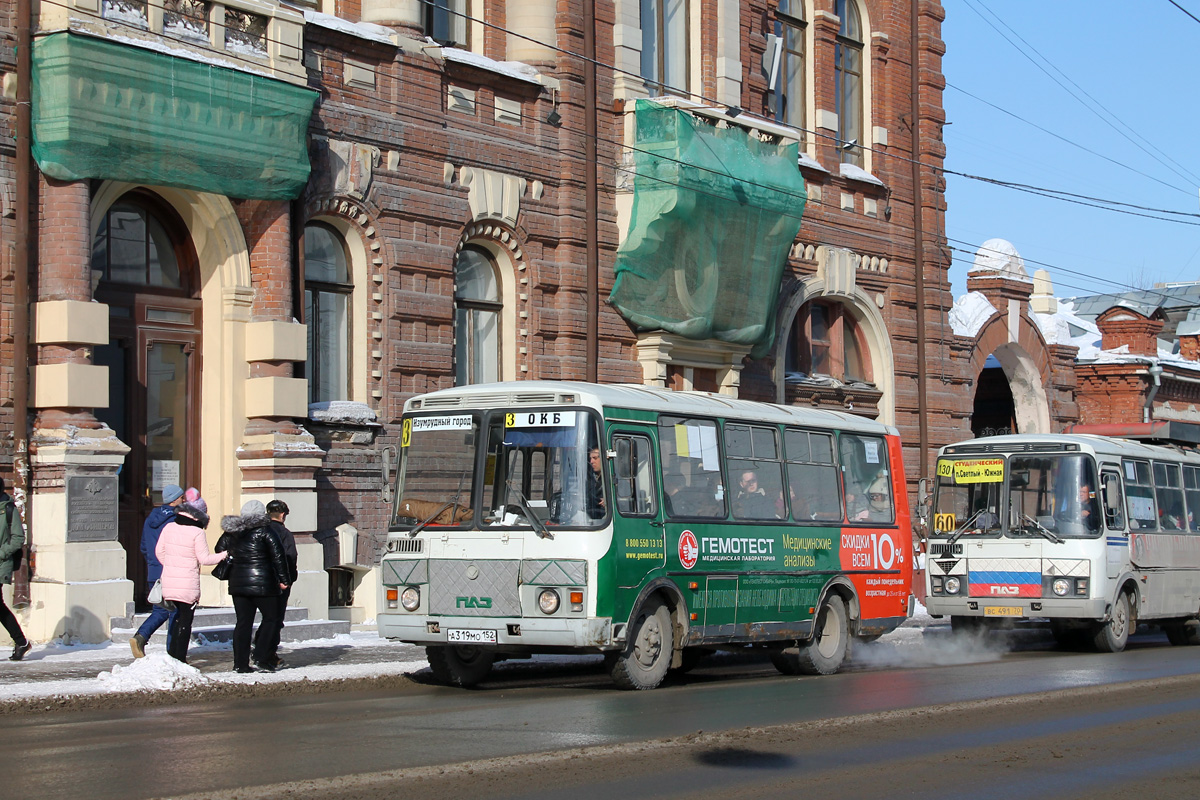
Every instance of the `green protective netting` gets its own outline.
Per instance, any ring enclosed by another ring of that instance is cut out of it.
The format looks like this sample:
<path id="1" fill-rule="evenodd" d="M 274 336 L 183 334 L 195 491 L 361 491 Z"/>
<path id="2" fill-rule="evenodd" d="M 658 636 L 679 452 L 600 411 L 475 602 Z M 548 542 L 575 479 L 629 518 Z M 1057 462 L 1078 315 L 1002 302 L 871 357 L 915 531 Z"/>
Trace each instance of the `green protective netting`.
<path id="1" fill-rule="evenodd" d="M 640 330 L 662 330 L 691 339 L 712 339 L 754 346 L 753 355 L 762 356 L 773 344 L 775 308 L 788 252 L 798 232 L 807 196 L 798 166 L 798 145 L 766 143 L 737 126 L 718 128 L 685 112 L 640 99 L 635 110 L 634 189 L 632 217 L 627 237 L 618 250 L 611 303 Z"/>
<path id="2" fill-rule="evenodd" d="M 183 188 L 249 199 L 287 199 L 297 197 L 308 179 L 307 128 L 317 93 L 270 78 L 81 35 L 59 33 L 37 39 L 34 45 L 32 99 L 33 155 L 44 174 L 62 180 L 101 178 Z"/>

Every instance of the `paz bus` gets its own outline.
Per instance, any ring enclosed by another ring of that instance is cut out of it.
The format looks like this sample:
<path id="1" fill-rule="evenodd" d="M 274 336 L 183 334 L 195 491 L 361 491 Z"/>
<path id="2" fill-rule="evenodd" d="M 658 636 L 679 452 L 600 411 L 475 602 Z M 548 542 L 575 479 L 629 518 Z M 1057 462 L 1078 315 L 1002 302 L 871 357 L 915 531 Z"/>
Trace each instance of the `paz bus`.
<path id="1" fill-rule="evenodd" d="M 435 680 L 466 687 L 485 679 L 495 661 L 544 654 L 602 654 L 610 676 L 621 688 L 654 689 L 671 669 L 685 670 L 714 649 L 762 647 L 784 674 L 836 672 L 846 658 L 852 636 L 870 640 L 894 629 L 911 613 L 911 530 L 897 430 L 850 414 L 745 401 L 719 395 L 635 386 L 558 382 L 515 382 L 454 388 L 413 397 L 404 408 L 388 544 L 381 565 L 380 636 L 425 646 Z"/>
<path id="2" fill-rule="evenodd" d="M 981 438 L 944 447 L 938 454 L 926 569 L 926 607 L 932 615 L 949 616 L 955 630 L 999 627 L 1007 621 L 1031 618 L 1048 619 L 1055 638 L 1062 644 L 1090 643 L 1103 652 L 1120 652 L 1139 621 L 1154 621 L 1175 645 L 1200 644 L 1196 618 L 1200 610 L 1200 456 L 1173 448 L 1083 434 L 1079 435 L 1016 435 Z"/>

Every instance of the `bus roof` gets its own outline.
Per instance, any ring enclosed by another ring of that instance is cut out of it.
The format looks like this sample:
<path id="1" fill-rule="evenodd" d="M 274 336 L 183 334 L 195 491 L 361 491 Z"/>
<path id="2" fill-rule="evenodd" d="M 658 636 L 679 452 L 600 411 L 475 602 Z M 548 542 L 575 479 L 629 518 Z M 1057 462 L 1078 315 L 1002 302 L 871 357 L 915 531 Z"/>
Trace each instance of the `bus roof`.
<path id="1" fill-rule="evenodd" d="M 1028 452 L 1027 446 L 1034 444 L 1074 444 L 1085 450 L 1098 454 L 1137 458 L 1200 461 L 1200 453 L 1178 448 L 1146 444 L 1132 440 L 1089 434 L 1014 434 L 979 438 L 957 442 L 941 448 L 938 454 L 943 454 L 947 448 L 959 448 L 958 454 L 995 452 L 999 453 Z"/>
<path id="2" fill-rule="evenodd" d="M 656 411 L 688 416 L 732 417 L 751 421 L 897 435 L 896 429 L 871 419 L 839 411 L 779 405 L 739 399 L 719 394 L 689 391 L 678 391 L 636 384 L 598 384 L 568 381 L 516 381 L 465 386 L 442 390 L 411 398 L 405 406 L 406 413 L 419 401 L 421 410 L 523 405 L 547 405 L 561 402 L 564 394 L 577 394 L 580 404 L 600 408 L 619 408 L 643 411 Z"/>

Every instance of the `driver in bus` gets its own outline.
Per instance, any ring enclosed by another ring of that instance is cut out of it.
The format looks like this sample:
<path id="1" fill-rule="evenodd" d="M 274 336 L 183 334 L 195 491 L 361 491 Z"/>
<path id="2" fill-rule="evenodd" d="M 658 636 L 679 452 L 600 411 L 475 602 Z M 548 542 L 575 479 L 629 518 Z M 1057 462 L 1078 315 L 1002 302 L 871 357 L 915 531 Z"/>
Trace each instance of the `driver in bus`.
<path id="1" fill-rule="evenodd" d="M 1063 522 L 1077 522 L 1090 532 L 1098 531 L 1100 527 L 1100 517 L 1094 492 L 1089 482 L 1085 481 L 1080 484 L 1076 505 L 1064 507 L 1062 514 L 1056 514 L 1057 519 Z M 1073 515 L 1078 515 L 1074 520 Z"/>
<path id="2" fill-rule="evenodd" d="M 602 473 L 602 459 L 599 447 L 593 447 L 588 451 L 589 469 L 587 475 L 586 493 L 587 513 L 590 519 L 599 519 L 605 517 L 605 500 Z"/>

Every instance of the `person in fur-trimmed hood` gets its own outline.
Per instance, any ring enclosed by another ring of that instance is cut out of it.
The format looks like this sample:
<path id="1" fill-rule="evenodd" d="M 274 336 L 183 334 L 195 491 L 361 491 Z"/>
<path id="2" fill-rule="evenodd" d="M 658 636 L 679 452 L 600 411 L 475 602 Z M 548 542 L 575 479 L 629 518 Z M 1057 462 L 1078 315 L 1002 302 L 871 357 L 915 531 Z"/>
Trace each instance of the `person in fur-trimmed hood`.
<path id="1" fill-rule="evenodd" d="M 226 558 L 227 553 L 210 553 L 204 530 L 209 522 L 206 502 L 198 496 L 178 507 L 174 518 L 164 526 L 156 544 L 156 556 L 162 567 L 161 579 L 163 600 L 171 602 L 175 609 L 172 617 L 168 647 L 168 655 L 185 664 L 194 616 L 200 596 L 200 565 L 216 565 Z"/>
<path id="2" fill-rule="evenodd" d="M 217 542 L 216 552 L 229 552 L 230 566 L 228 577 L 229 592 L 233 600 L 236 616 L 233 640 L 234 670 L 240 673 L 252 672 L 250 646 L 255 610 L 262 615 L 261 625 L 268 629 L 278 623 L 278 604 L 274 599 L 288 586 L 289 572 L 279 540 L 271 531 L 265 507 L 260 500 L 252 500 L 244 503 L 240 515 L 226 515 L 220 523 L 225 532 Z M 276 652 L 258 652 L 253 654 L 255 662 L 268 668 L 276 662 Z"/>

